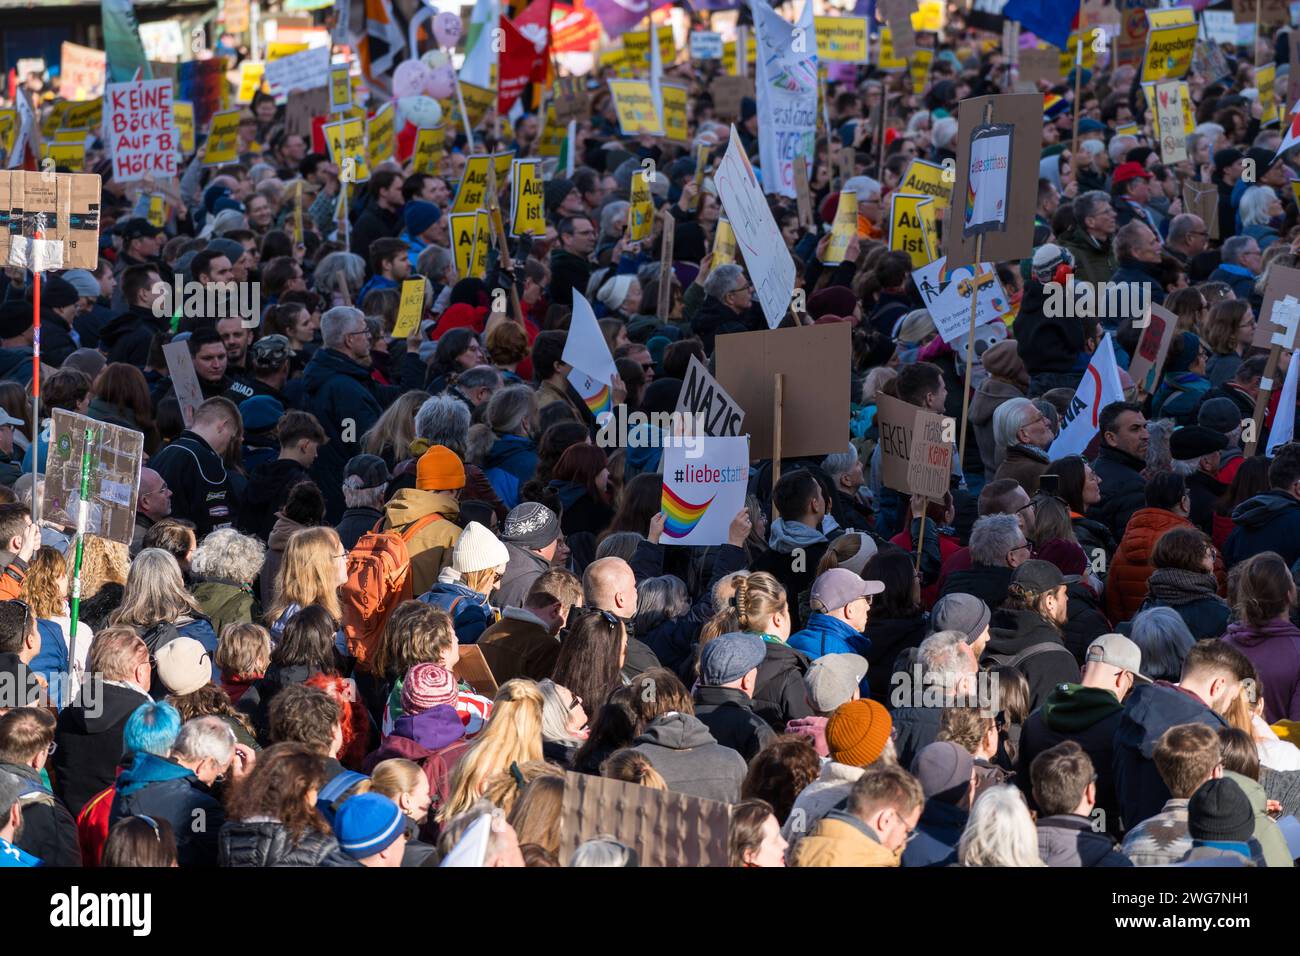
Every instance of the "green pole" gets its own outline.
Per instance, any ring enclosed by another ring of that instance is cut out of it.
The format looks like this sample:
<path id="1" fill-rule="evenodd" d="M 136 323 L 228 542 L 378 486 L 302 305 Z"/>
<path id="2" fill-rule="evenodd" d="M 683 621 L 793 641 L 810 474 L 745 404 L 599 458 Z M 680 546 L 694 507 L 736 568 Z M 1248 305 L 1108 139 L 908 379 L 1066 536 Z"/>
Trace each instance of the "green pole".
<path id="1" fill-rule="evenodd" d="M 94 429 L 86 428 L 84 432 L 81 468 L 81 480 L 79 504 L 77 519 L 77 532 L 70 598 L 69 661 L 70 670 L 75 667 L 76 657 L 76 638 L 78 625 L 85 526 L 89 507 L 88 502 L 91 465 L 91 446 L 94 440 L 95 434 Z"/>

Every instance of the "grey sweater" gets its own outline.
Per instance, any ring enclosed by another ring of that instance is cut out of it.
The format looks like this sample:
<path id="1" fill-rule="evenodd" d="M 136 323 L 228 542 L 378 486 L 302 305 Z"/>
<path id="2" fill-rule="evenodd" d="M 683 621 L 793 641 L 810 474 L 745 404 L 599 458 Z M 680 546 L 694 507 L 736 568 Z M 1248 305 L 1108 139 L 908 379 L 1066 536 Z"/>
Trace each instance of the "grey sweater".
<path id="1" fill-rule="evenodd" d="M 693 716 L 673 711 L 652 721 L 633 742 L 633 749 L 643 754 L 663 777 L 669 790 L 733 804 L 739 799 L 741 785 L 747 772 L 746 763 L 739 753 L 718 743 L 703 723 Z"/>

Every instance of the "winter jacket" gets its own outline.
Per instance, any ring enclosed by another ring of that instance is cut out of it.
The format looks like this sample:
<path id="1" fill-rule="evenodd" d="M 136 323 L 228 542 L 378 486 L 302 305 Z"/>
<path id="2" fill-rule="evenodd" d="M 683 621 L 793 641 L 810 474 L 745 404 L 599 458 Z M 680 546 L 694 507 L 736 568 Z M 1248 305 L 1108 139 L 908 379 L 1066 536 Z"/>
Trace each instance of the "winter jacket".
<path id="1" fill-rule="evenodd" d="M 279 513 L 267 540 L 267 548 L 259 575 L 258 589 L 265 605 L 273 604 L 278 591 L 276 581 L 279 568 L 290 539 L 297 531 L 303 530 L 305 526 Z M 273 640 L 278 641 L 280 635 L 273 630 L 272 634 Z"/>
<path id="2" fill-rule="evenodd" d="M 183 518 L 195 522 L 195 536 L 201 540 L 214 529 L 233 526 L 238 519 L 238 506 L 231 480 L 220 455 L 198 434 L 186 429 L 178 438 L 150 458 L 150 467 L 158 472 L 172 492 L 172 517 Z"/>
<path id="3" fill-rule="evenodd" d="M 854 654 L 868 659 L 871 643 L 863 634 L 841 619 L 821 612 L 814 612 L 809 617 L 804 629 L 792 635 L 788 641 L 789 646 L 804 653 L 811 661 L 829 654 Z M 868 680 L 865 674 L 859 686 L 863 697 L 869 696 Z M 889 675 L 884 675 L 883 679 L 887 685 Z"/>
<path id="4" fill-rule="evenodd" d="M 592 496 L 585 485 L 573 482 L 554 479 L 548 483 L 548 488 L 555 492 L 561 506 L 560 512 L 561 528 L 566 535 L 588 532 L 594 534 L 599 534 L 608 526 L 614 515 L 614 511 L 608 505 Z"/>
<path id="5" fill-rule="evenodd" d="M 217 837 L 225 818 L 223 806 L 190 770 L 172 760 L 149 753 L 137 752 L 131 766 L 118 777 L 110 813 L 110 826 L 124 817 L 143 815 L 165 819 L 171 824 L 176 841 L 179 866 L 215 866 L 217 862 Z"/>
<path id="6" fill-rule="evenodd" d="M 40 772 L 27 765 L 0 763 L 0 771 L 5 771 L 19 779 L 21 788 L 19 798 L 22 809 L 22 828 L 13 845 L 40 859 L 45 867 L 77 867 L 81 865 L 81 855 L 75 820 L 67 808 L 42 781 Z"/>
<path id="7" fill-rule="evenodd" d="M 980 456 L 986 469 L 994 469 L 1001 464 L 1001 457 L 993 436 L 992 417 L 997 408 L 1011 398 L 1024 397 L 1024 391 L 1013 384 L 989 376 L 983 381 L 975 392 L 969 407 L 969 415 L 976 437 Z M 908 865 L 906 852 L 904 852 L 904 866 Z"/>
<path id="8" fill-rule="evenodd" d="M 396 238 L 401 232 L 404 224 L 401 207 L 395 210 L 384 209 L 378 202 L 369 202 L 352 225 L 350 240 L 350 251 L 360 256 L 369 263 L 370 248 L 376 240 L 384 238 Z"/>
<path id="9" fill-rule="evenodd" d="M 1071 523 L 1075 536 L 1089 563 L 1096 567 L 1099 554 L 1103 556 L 1101 577 L 1105 578 L 1105 569 L 1109 567 L 1117 546 L 1117 542 L 1106 525 L 1094 519 L 1071 512 Z"/>
<path id="10" fill-rule="evenodd" d="M 811 663 L 807 655 L 776 638 L 764 634 L 767 650 L 766 658 L 759 666 L 753 700 L 754 710 L 778 732 L 782 732 L 788 721 L 815 715 L 809 702 L 804 677 Z"/>
<path id="11" fill-rule="evenodd" d="M 332 833 L 309 830 L 296 843 L 287 828 L 277 820 L 259 820 L 255 822 L 227 821 L 221 828 L 218 835 L 220 867 L 349 867 L 362 865 L 342 852 Z"/>
<path id="12" fill-rule="evenodd" d="M 1012 575 L 1012 568 L 1005 566 L 973 565 L 969 570 L 955 572 L 948 575 L 940 592 L 940 597 L 955 593 L 969 594 L 979 598 L 991 609 L 998 608 L 1005 602 Z"/>
<path id="13" fill-rule="evenodd" d="M 865 768 L 842 764 L 832 760 L 827 760 L 822 763 L 818 778 L 807 785 L 798 795 L 782 827 L 782 835 L 788 841 L 787 860 L 792 858 L 798 843 L 812 831 L 817 823 L 846 799 L 853 785 L 865 773 Z"/>
<path id="14" fill-rule="evenodd" d="M 994 476 L 994 480 L 1009 478 L 1016 480 L 1030 497 L 1037 494 L 1040 476 L 1048 470 L 1050 460 L 1046 453 L 1040 449 L 1021 444 L 1016 444 L 1008 447 L 1005 452 L 1004 457 Z"/>
<path id="15" fill-rule="evenodd" d="M 765 571 L 775 576 L 784 588 L 793 614 L 797 617 L 798 613 L 793 607 L 799 595 L 810 588 L 816 576 L 816 569 L 829 544 L 825 536 L 810 529 L 805 529 L 811 533 L 807 542 L 801 544 L 788 537 L 778 536 L 775 520 L 771 537 L 771 547 L 754 561 L 751 567 L 751 571 Z M 801 565 L 802 570 L 796 571 L 792 555 L 795 547 L 802 547 L 805 563 Z M 802 621 L 797 619 L 792 622 L 792 630 L 802 627 Z"/>
<path id="16" fill-rule="evenodd" d="M 1105 833 L 1094 831 L 1091 819 L 1074 813 L 1040 817 L 1036 824 L 1040 858 L 1050 867 L 1128 867 L 1134 864 L 1117 849 L 1114 839 Z"/>
<path id="17" fill-rule="evenodd" d="M 1244 300 L 1249 300 L 1253 294 L 1257 277 L 1243 267 L 1225 263 L 1214 270 L 1210 275 L 1208 281 L 1224 282 L 1231 286 L 1235 297 Z"/>
<path id="18" fill-rule="evenodd" d="M 1105 600 L 1107 614 L 1114 621 L 1129 621 L 1142 606 L 1147 594 L 1148 581 L 1155 569 L 1151 563 L 1151 555 L 1159 538 L 1172 528 L 1193 527 L 1188 519 L 1171 511 L 1161 508 L 1144 507 L 1135 512 L 1129 522 L 1108 570 Z"/>
<path id="19" fill-rule="evenodd" d="M 41 312 L 40 341 L 42 362 L 53 367 L 59 367 L 80 346 L 71 328 L 63 318 L 47 308 L 42 307 Z"/>
<path id="20" fill-rule="evenodd" d="M 715 339 L 718 334 L 740 331 L 757 331 L 755 310 L 753 308 L 737 313 L 715 296 L 707 295 L 697 311 L 690 319 L 691 331 L 702 340 L 707 355 L 712 355 L 715 350 Z"/>
<path id="21" fill-rule="evenodd" d="M 498 435 L 483 464 L 483 470 L 496 493 L 509 510 L 519 503 L 519 488 L 533 476 L 537 466 L 537 449 L 532 439 L 521 435 Z"/>
<path id="22" fill-rule="evenodd" d="M 980 662 L 985 666 L 1009 664 L 1018 656 L 1039 644 L 1054 645 L 1059 649 L 1048 648 L 1038 651 L 1014 665 L 1029 682 L 1031 711 L 1041 705 L 1057 685 L 1079 681 L 1079 666 L 1064 644 L 1059 630 L 1033 610 L 999 609 L 993 613 L 990 624 L 990 638 Z"/>
<path id="23" fill-rule="evenodd" d="M 101 330 L 98 347 L 100 351 L 105 352 L 109 363 L 126 363 L 143 369 L 147 364 L 152 343 L 155 336 L 166 336 L 170 331 L 170 317 L 156 316 L 151 308 L 133 306 L 128 311 L 113 318 Z"/>
<path id="24" fill-rule="evenodd" d="M 861 641 L 866 645 L 866 653 L 862 654 L 868 661 L 869 669 L 862 682 L 869 685 L 870 697 L 885 706 L 890 707 L 891 680 L 901 655 L 918 647 L 929 634 L 929 617 L 922 613 L 904 618 L 877 617 L 873 609 Z"/>
<path id="25" fill-rule="evenodd" d="M 940 729 L 944 706 L 925 706 L 922 699 L 892 709 L 893 740 L 899 765 L 903 767 L 911 767 L 916 755 L 925 747 L 936 741 Z M 916 681 L 911 681 L 908 686 L 918 690 Z"/>
<path id="26" fill-rule="evenodd" d="M 645 756 L 664 779 L 669 790 L 731 804 L 739 799 L 741 785 L 747 773 L 746 763 L 739 753 L 718 743 L 705 724 L 695 717 L 674 711 L 653 720 L 633 739 L 632 748 Z"/>
<path id="27" fill-rule="evenodd" d="M 1058 239 L 1058 244 L 1073 255 L 1075 262 L 1074 274 L 1076 282 L 1098 283 L 1110 280 L 1117 266 L 1111 239 L 1099 242 L 1091 237 L 1081 226 L 1077 225 Z"/>
<path id="28" fill-rule="evenodd" d="M 417 596 L 419 600 L 445 611 L 451 618 L 459 642 L 463 644 L 474 644 L 488 627 L 496 622 L 496 615 L 489 603 L 488 597 L 461 584 L 452 582 L 437 582 L 431 589 Z"/>
<path id="29" fill-rule="evenodd" d="M 1043 284 L 1031 279 L 1026 285 L 1014 327 L 1018 354 L 1030 376 L 1042 374 L 1066 374 L 1074 371 L 1079 356 L 1084 352 L 1086 340 L 1082 319 L 1069 315 L 1052 317 L 1046 314 L 1046 296 Z"/>
<path id="30" fill-rule="evenodd" d="M 1081 667 L 1088 647 L 1097 637 L 1113 631 L 1112 623 L 1102 609 L 1102 598 L 1085 579 L 1067 584 L 1067 621 L 1062 627 L 1062 641 Z"/>
<path id="31" fill-rule="evenodd" d="M 1152 400 L 1152 418 L 1172 418 L 1177 425 L 1183 426 L 1196 424 L 1197 411 L 1205 395 L 1212 387 L 1210 380 L 1202 374 L 1191 372 L 1164 375 L 1161 383 Z"/>
<path id="32" fill-rule="evenodd" d="M 275 522 L 276 516 L 288 498 L 290 489 L 299 482 L 311 480 L 310 473 L 296 461 L 286 458 L 279 458 L 257 468 L 249 476 L 239 514 L 238 528 L 243 534 L 253 535 L 262 540 L 266 540 Z"/>
<path id="33" fill-rule="evenodd" d="M 1188 831 L 1188 799 L 1170 798 L 1159 813 L 1139 823 L 1128 831 L 1123 841 L 1122 852 L 1137 866 L 1142 867 L 1171 865 L 1180 861 L 1192 850 L 1192 840 Z"/>
<path id="34" fill-rule="evenodd" d="M 1147 581 L 1148 594 L 1138 613 L 1154 607 L 1170 607 L 1180 615 L 1195 640 L 1222 637 L 1228 628 L 1231 612 L 1225 600 L 1218 595 L 1216 581 L 1213 575 L 1170 569 L 1156 569 Z"/>
<path id="35" fill-rule="evenodd" d="M 551 277 L 549 293 L 550 302 L 554 305 L 572 305 L 574 288 L 585 295 L 590 279 L 592 268 L 591 261 L 561 248 L 557 246 L 551 249 L 550 260 Z"/>
<path id="36" fill-rule="evenodd" d="M 1266 551 L 1276 551 L 1290 567 L 1300 558 L 1300 501 L 1284 491 L 1269 490 L 1244 501 L 1233 510 L 1232 520 L 1235 527 L 1225 543 L 1222 556 L 1229 566 L 1236 565 L 1247 558 Z"/>
<path id="37" fill-rule="evenodd" d="M 1114 447 L 1104 446 L 1092 466 L 1101 481 L 1101 500 L 1088 511 L 1087 516 L 1104 524 L 1117 542 L 1123 538 L 1130 519 L 1134 513 L 1144 507 L 1146 482 L 1141 473 L 1145 466 L 1143 461 Z"/>
<path id="38" fill-rule="evenodd" d="M 1195 695 L 1167 682 L 1161 681 L 1152 684 L 1137 684 L 1127 697 L 1122 717 L 1114 737 L 1115 785 L 1121 817 L 1121 826 L 1126 829 L 1158 813 L 1171 795 L 1156 769 L 1153 759 L 1154 748 L 1161 735 L 1172 726 L 1188 723 L 1204 723 L 1216 732 L 1229 724 Z"/>
<path id="39" fill-rule="evenodd" d="M 799 842 L 791 863 L 794 867 L 897 867 L 900 861 L 899 855 L 885 848 L 868 825 L 847 811 L 833 811 L 820 821 L 808 836 Z"/>
<path id="40" fill-rule="evenodd" d="M 394 758 L 407 759 L 418 764 L 428 780 L 433 801 L 430 810 L 431 820 L 450 796 L 450 782 L 453 771 L 470 747 L 464 723 L 453 705 L 438 705 L 417 715 L 404 715 L 396 719 L 392 733 L 385 737 L 379 748 L 366 757 L 361 769 L 369 775 L 382 760 Z"/>
<path id="41" fill-rule="evenodd" d="M 56 750 L 46 765 L 56 794 L 74 816 L 79 814 L 84 806 L 95 794 L 113 785 L 123 754 L 123 731 L 128 718 L 140 706 L 151 701 L 146 693 L 133 687 L 103 681 L 88 697 L 86 684 L 72 705 L 63 709 L 58 716 L 55 735 Z"/>
<path id="42" fill-rule="evenodd" d="M 931 798 L 926 801 L 915 831 L 902 853 L 901 862 L 902 867 L 922 867 L 945 866 L 956 864 L 958 860 L 958 845 L 969 816 L 968 811 L 958 806 Z"/>
<path id="43" fill-rule="evenodd" d="M 693 694 L 696 718 L 706 726 L 717 742 L 736 751 L 748 762 L 777 735 L 771 727 L 754 712 L 751 698 L 741 689 L 715 686 L 697 686 Z"/>
<path id="44" fill-rule="evenodd" d="M 371 532 L 379 525 L 383 518 L 383 513 L 377 509 L 366 507 L 346 509 L 335 528 L 345 551 L 351 551 L 363 535 Z"/>
<path id="45" fill-rule="evenodd" d="M 1118 836 L 1119 815 L 1113 775 L 1114 754 L 1113 739 L 1123 714 L 1123 706 L 1112 691 L 1068 682 L 1053 689 L 1041 707 L 1031 713 L 1022 727 L 1016 761 L 1016 781 L 1033 807 L 1030 772 L 1033 760 L 1047 749 L 1068 740 L 1076 742 L 1091 759 L 1096 775 L 1096 804 L 1105 814 L 1107 830 Z"/>
<path id="46" fill-rule="evenodd" d="M 406 543 L 411 560 L 411 585 L 413 594 L 420 595 L 434 586 L 442 569 L 450 566 L 452 551 L 461 534 L 458 500 L 449 495 L 438 492 L 413 489 L 402 489 L 385 505 L 382 531 L 403 531 L 417 521 L 432 515 L 440 516 L 423 524 Z"/>
<path id="47" fill-rule="evenodd" d="M 1212 534 L 1214 511 L 1217 502 L 1229 486 L 1220 481 L 1213 475 L 1199 469 L 1185 479 L 1191 503 L 1189 518 L 1194 525 L 1207 534 Z"/>
<path id="48" fill-rule="evenodd" d="M 260 612 L 250 588 L 229 581 L 213 579 L 203 581 L 191 588 L 191 592 L 207 617 L 214 632 L 219 636 L 226 625 L 233 623 L 251 623 L 260 618 Z"/>
<path id="49" fill-rule="evenodd" d="M 495 599 L 498 605 L 504 608 L 522 608 L 533 583 L 551 567 L 550 563 L 536 552 L 518 546 L 504 541 L 509 557 L 506 569 L 495 594 Z"/>
<path id="50" fill-rule="evenodd" d="M 1244 654 L 1254 666 L 1263 684 L 1264 694 L 1264 720 L 1271 724 L 1281 720 L 1300 720 L 1300 630 L 1285 616 L 1258 626 L 1237 620 L 1228 626 L 1224 641 Z"/>
<path id="51" fill-rule="evenodd" d="M 317 349 L 305 368 L 302 380 L 305 391 L 305 409 L 315 415 L 327 435 L 328 442 L 320 448 L 310 474 L 322 491 L 327 504 L 327 520 L 332 524 L 339 521 L 345 508 L 342 490 L 345 465 L 350 458 L 361 452 L 360 439 L 377 421 L 386 405 L 401 393 L 400 386 L 381 386 L 370 376 L 370 369 L 359 364 L 335 349 L 324 347 Z"/>
<path id="52" fill-rule="evenodd" d="M 1294 867 L 1294 862 L 1286 840 L 1277 823 L 1267 812 L 1267 802 L 1268 798 L 1264 789 L 1258 781 L 1233 771 L 1225 770 L 1224 777 L 1237 783 L 1250 801 L 1255 819 L 1254 839 L 1262 852 L 1263 864 L 1269 867 Z"/>
<path id="53" fill-rule="evenodd" d="M 490 669 L 498 684 L 518 677 L 538 681 L 548 678 L 553 671 L 560 648 L 560 640 L 534 615 L 522 607 L 505 607 L 498 621 L 483 631 L 477 642 Z"/>

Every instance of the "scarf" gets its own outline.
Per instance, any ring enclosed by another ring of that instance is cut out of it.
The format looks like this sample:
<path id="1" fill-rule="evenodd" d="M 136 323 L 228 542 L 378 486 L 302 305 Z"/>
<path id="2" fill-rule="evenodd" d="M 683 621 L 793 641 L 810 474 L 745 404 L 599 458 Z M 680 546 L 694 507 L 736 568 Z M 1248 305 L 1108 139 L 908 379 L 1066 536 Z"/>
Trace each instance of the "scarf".
<path id="1" fill-rule="evenodd" d="M 1163 605 L 1176 607 L 1207 598 L 1217 597 L 1217 583 L 1213 574 L 1166 568 L 1154 570 L 1148 582 L 1148 590 L 1151 597 Z"/>
<path id="2" fill-rule="evenodd" d="M 780 553 L 791 553 L 795 547 L 806 547 L 813 544 L 822 543 L 828 540 L 820 530 L 811 528 L 797 521 L 786 522 L 782 517 L 772 522 L 769 537 L 769 546 Z"/>

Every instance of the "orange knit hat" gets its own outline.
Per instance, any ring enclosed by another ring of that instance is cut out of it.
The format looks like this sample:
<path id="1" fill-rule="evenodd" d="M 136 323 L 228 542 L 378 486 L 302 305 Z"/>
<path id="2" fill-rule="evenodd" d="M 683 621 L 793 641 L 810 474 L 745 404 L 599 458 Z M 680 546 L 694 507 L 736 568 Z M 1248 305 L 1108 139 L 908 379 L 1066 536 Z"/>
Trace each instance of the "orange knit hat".
<path id="1" fill-rule="evenodd" d="M 890 738 L 892 730 L 892 720 L 886 709 L 877 701 L 870 699 L 860 699 L 840 705 L 830 717 L 825 727 L 825 736 L 831 759 L 842 764 L 858 767 L 867 767 L 881 756 Z"/>
<path id="2" fill-rule="evenodd" d="M 453 452 L 443 445 L 433 445 L 418 459 L 416 471 L 416 487 L 420 490 L 432 490 L 439 491 L 464 488 L 466 481 L 466 475 L 462 460 Z"/>

